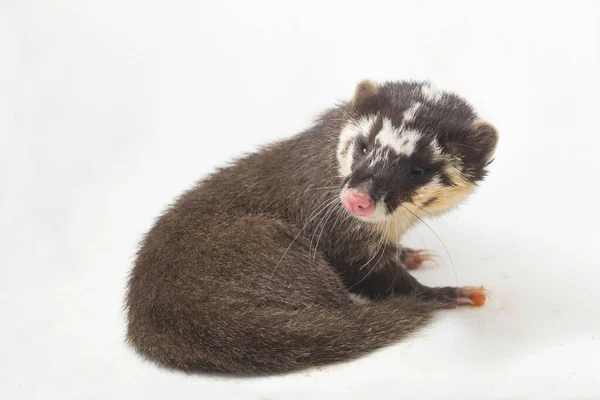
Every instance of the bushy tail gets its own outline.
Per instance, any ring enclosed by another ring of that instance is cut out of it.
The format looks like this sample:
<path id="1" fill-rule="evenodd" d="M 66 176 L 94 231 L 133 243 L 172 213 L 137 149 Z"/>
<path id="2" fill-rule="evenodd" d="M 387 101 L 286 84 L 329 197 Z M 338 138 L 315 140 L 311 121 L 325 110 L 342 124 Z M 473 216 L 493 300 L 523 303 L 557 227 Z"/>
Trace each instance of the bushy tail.
<path id="1" fill-rule="evenodd" d="M 324 308 L 320 306 L 309 306 L 301 310 L 293 310 L 266 308 L 239 309 L 227 315 L 227 319 L 210 317 L 206 314 L 180 312 L 172 321 L 154 321 L 151 331 L 147 330 L 149 320 L 143 321 L 130 317 L 129 341 L 143 356 L 166 366 L 192 371 L 220 372 L 243 374 L 265 374 L 286 372 L 351 359 L 399 340 L 425 324 L 430 318 L 436 306 L 411 298 L 398 298 L 391 300 L 362 304 L 351 303 L 341 308 Z"/>

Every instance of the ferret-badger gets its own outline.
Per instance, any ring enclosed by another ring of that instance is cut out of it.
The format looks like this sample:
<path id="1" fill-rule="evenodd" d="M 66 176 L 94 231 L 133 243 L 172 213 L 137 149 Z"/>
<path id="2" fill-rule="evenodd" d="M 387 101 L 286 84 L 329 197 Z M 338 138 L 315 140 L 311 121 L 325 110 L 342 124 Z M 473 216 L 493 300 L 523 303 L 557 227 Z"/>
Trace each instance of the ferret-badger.
<path id="1" fill-rule="evenodd" d="M 420 219 L 447 211 L 469 195 L 485 176 L 498 140 L 495 128 L 480 119 L 469 104 L 455 94 L 438 91 L 427 82 L 360 82 L 352 100 L 330 109 L 307 131 L 266 147 L 214 172 L 180 197 L 160 218 L 142 241 L 129 282 L 126 304 L 128 316 L 127 341 L 143 356 L 162 365 L 185 370 L 250 374 L 278 373 L 349 359 L 397 341 L 426 324 L 436 309 L 482 304 L 483 289 L 472 287 L 428 287 L 419 283 L 406 270 L 416 268 L 431 254 L 401 246 L 399 242 L 405 232 Z"/>

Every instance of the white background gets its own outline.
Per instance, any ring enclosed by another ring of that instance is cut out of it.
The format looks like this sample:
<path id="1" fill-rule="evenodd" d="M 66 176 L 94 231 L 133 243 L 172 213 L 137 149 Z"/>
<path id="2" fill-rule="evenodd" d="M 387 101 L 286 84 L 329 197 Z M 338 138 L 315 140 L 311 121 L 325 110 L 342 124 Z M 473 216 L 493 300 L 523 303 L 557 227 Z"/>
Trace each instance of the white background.
<path id="1" fill-rule="evenodd" d="M 532 3 L 397 2 L 253 1 L 204 2 L 111 0 L 86 1 L 0 0 L 0 392 L 5 399 L 96 399 L 235 398 L 274 399 L 395 397 L 442 398 L 600 398 L 600 274 L 597 194 L 600 101 L 598 7 L 594 2 Z M 273 378 L 241 379 L 187 375 L 165 371 L 141 360 L 123 343 L 124 316 L 121 308 L 125 282 L 138 241 L 164 207 L 198 178 L 235 156 L 308 127 L 318 112 L 351 95 L 355 84 L 363 78 L 384 79 L 427 78 L 442 88 L 457 91 L 475 104 L 480 114 L 498 127 L 501 138 L 490 178 L 463 207 L 430 224 L 446 244 L 454 266 L 433 234 L 422 226 L 408 237 L 409 244 L 438 250 L 445 260 L 441 265 L 416 272 L 422 282 L 434 284 L 485 284 L 494 294 L 484 308 L 447 311 L 414 338 L 354 362 Z"/>

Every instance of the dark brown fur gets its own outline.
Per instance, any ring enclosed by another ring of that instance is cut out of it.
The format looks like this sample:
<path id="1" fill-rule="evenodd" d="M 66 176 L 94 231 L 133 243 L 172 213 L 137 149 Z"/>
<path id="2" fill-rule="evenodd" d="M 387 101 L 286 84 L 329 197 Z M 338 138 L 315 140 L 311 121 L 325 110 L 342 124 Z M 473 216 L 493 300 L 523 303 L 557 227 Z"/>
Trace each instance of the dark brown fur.
<path id="1" fill-rule="evenodd" d="M 339 204 L 339 192 L 344 183 L 338 172 L 336 153 L 340 129 L 355 109 L 352 102 L 327 111 L 312 128 L 298 135 L 267 147 L 215 172 L 183 195 L 161 216 L 142 242 L 130 279 L 126 302 L 128 317 L 128 341 L 141 355 L 162 365 L 186 370 L 251 374 L 279 373 L 349 359 L 397 341 L 425 324 L 435 309 L 453 304 L 460 291 L 456 288 L 429 288 L 421 285 L 403 268 L 402 259 L 409 250 L 389 243 L 376 247 L 382 240 L 369 224 L 350 216 Z M 349 292 L 359 293 L 373 300 L 366 305 L 351 300 Z M 375 267 L 367 261 L 377 256 Z"/>

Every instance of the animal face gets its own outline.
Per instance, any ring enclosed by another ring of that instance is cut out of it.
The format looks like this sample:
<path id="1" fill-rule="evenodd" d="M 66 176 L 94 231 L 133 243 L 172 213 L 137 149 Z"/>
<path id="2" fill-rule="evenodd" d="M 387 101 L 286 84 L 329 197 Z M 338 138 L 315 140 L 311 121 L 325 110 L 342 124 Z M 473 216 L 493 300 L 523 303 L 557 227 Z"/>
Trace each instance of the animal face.
<path id="1" fill-rule="evenodd" d="M 349 105 L 348 119 L 340 133 L 337 154 L 340 174 L 344 183 L 341 194 L 342 203 L 349 212 L 366 221 L 383 221 L 400 212 L 422 210 L 429 214 L 440 213 L 454 206 L 472 192 L 478 182 L 484 178 L 498 139 L 495 129 L 489 124 L 479 120 L 472 108 L 462 99 L 454 94 L 438 91 L 429 84 L 412 82 L 386 83 L 381 86 L 366 80 L 358 85 L 354 98 Z"/>

